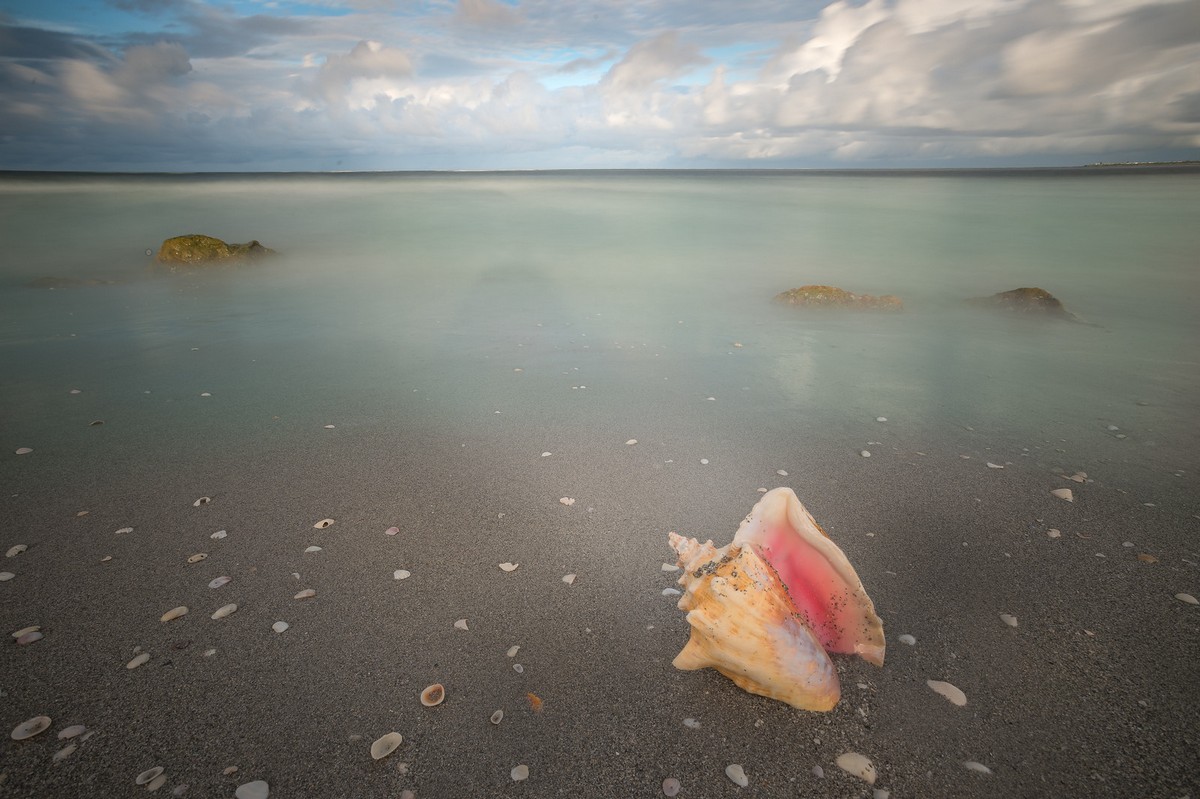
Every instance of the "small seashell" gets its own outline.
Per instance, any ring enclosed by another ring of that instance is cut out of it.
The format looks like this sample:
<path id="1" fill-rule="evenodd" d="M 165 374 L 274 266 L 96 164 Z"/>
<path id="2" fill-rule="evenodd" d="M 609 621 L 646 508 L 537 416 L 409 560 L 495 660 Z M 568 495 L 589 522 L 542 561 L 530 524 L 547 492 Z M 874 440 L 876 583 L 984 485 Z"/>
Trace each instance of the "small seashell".
<path id="1" fill-rule="evenodd" d="M 15 450 L 15 454 L 20 455 L 28 454 L 33 452 L 32 448 L 25 447 L 21 447 Z"/>
<path id="2" fill-rule="evenodd" d="M 18 639 L 30 633 L 41 630 L 40 626 L 32 625 L 33 626 L 28 626 L 15 631 L 11 634 L 14 639 Z"/>
<path id="3" fill-rule="evenodd" d="M 76 751 L 79 745 L 73 742 L 67 745 L 54 754 L 52 758 L 53 762 L 58 762 L 68 757 Z"/>
<path id="4" fill-rule="evenodd" d="M 962 764 L 966 769 L 983 774 L 989 775 L 993 773 L 991 769 L 985 765 L 975 761 L 966 761 Z"/>
<path id="5" fill-rule="evenodd" d="M 871 453 L 870 452 L 866 450 L 862 450 L 860 453 L 861 457 L 867 458 L 871 457 Z"/>
<path id="6" fill-rule="evenodd" d="M 281 621 L 276 621 L 272 626 L 272 630 L 277 633 L 281 633 L 287 630 L 290 626 L 287 622 Z"/>
<path id="7" fill-rule="evenodd" d="M 995 469 L 1003 469 L 1006 468 L 1002 465 L 996 464 L 991 462 L 987 462 L 986 465 L 988 468 Z"/>
<path id="8" fill-rule="evenodd" d="M 328 424 L 323 426 L 324 429 L 335 429 L 335 425 L 331 424 Z"/>
<path id="9" fill-rule="evenodd" d="M 16 643 L 22 646 L 30 644 L 42 639 L 44 637 L 43 633 L 36 631 L 32 631 L 21 636 L 16 639 Z"/>
<path id="10" fill-rule="evenodd" d="M 185 606 L 178 606 L 164 613 L 160 619 L 161 622 L 168 622 L 188 614 L 188 608 Z"/>
<path id="11" fill-rule="evenodd" d="M 699 460 L 702 465 L 706 465 L 709 464 L 709 460 L 707 458 L 703 458 Z"/>
<path id="12" fill-rule="evenodd" d="M 420 695 L 421 704 L 427 707 L 433 707 L 438 705 L 444 701 L 445 695 L 445 689 L 443 685 L 439 683 L 435 683 L 425 688 Z"/>
<path id="13" fill-rule="evenodd" d="M 639 442 L 635 439 L 630 439 L 624 443 L 628 446 L 635 445 Z"/>
<path id="14" fill-rule="evenodd" d="M 76 737 L 82 734 L 86 731 L 86 727 L 83 725 L 72 725 L 59 732 L 57 736 L 59 740 L 64 740 Z"/>
<path id="15" fill-rule="evenodd" d="M 559 498 L 559 502 L 565 506 L 570 506 L 574 504 L 576 500 L 574 498 L 566 497 Z"/>
<path id="16" fill-rule="evenodd" d="M 386 535 L 393 536 L 397 535 L 400 531 L 398 527 L 393 526 L 388 528 L 385 532 Z"/>
<path id="17" fill-rule="evenodd" d="M 664 562 L 662 563 L 660 568 L 662 572 L 668 572 L 672 573 L 680 570 L 680 567 L 677 565 Z"/>
<path id="18" fill-rule="evenodd" d="M 531 693 L 527 693 L 526 696 L 531 708 L 533 712 L 540 713 L 544 703 L 542 699 L 535 694 Z"/>
<path id="19" fill-rule="evenodd" d="M 927 680 L 927 684 L 932 690 L 941 695 L 954 704 L 961 707 L 967 705 L 967 699 L 965 694 L 955 686 L 947 682 L 931 680 Z"/>
<path id="20" fill-rule="evenodd" d="M 151 655 L 147 652 L 139 654 L 126 664 L 126 668 L 129 670 L 135 669 L 149 661 Z"/>
<path id="21" fill-rule="evenodd" d="M 188 563 L 191 564 L 199 562 L 207 558 L 209 556 L 205 553 L 199 553 L 191 555 L 187 560 Z"/>
<path id="22" fill-rule="evenodd" d="M 824 779 L 824 772 L 823 768 L 819 765 L 815 765 L 812 769 L 813 775 L 818 779 Z"/>
<path id="23" fill-rule="evenodd" d="M 0 582 L 12 580 L 15 576 L 15 573 L 5 571 L 0 573 Z"/>
<path id="24" fill-rule="evenodd" d="M 108 562 L 112 560 L 112 556 L 111 555 L 107 555 L 102 558 L 100 562 Z"/>
<path id="25" fill-rule="evenodd" d="M 90 425 L 88 426 L 100 426 L 104 424 L 104 420 L 94 420 L 88 424 Z"/>
<path id="26" fill-rule="evenodd" d="M 27 720 L 16 727 L 11 734 L 11 738 L 16 741 L 25 740 L 40 734 L 50 727 L 51 723 L 50 717 L 46 716 L 37 716 Z"/>
<path id="27" fill-rule="evenodd" d="M 1069 502 L 1073 502 L 1073 493 L 1071 489 L 1063 488 L 1050 490 L 1051 495 Z"/>
<path id="28" fill-rule="evenodd" d="M 214 620 L 218 620 L 226 617 L 237 611 L 239 605 L 231 603 L 223 606 L 213 613 L 210 618 Z"/>
<path id="29" fill-rule="evenodd" d="M 143 772 L 137 776 L 135 783 L 138 785 L 145 785 L 163 774 L 164 768 L 160 766 L 156 766 Z"/>
<path id="30" fill-rule="evenodd" d="M 561 577 L 562 581 L 568 585 L 572 585 L 575 581 L 577 574 L 571 573 Z"/>
<path id="31" fill-rule="evenodd" d="M 294 600 L 300 600 L 315 597 L 317 592 L 313 589 L 304 589 L 294 595 Z"/>
<path id="32" fill-rule="evenodd" d="M 228 534 L 226 530 L 219 530 L 210 535 L 210 538 L 215 540 L 224 539 Z"/>
<path id="33" fill-rule="evenodd" d="M 1018 626 L 1018 622 L 1016 617 L 1006 613 L 1004 614 L 1000 614 L 999 618 L 1007 625 L 1014 628 Z"/>
<path id="34" fill-rule="evenodd" d="M 524 668 L 522 664 L 518 663 L 513 665 L 514 671 L 519 674 L 523 674 Z"/>
<path id="35" fill-rule="evenodd" d="M 217 654 L 217 648 L 211 648 L 206 650 L 203 654 L 206 657 L 211 657 Z"/>
<path id="36" fill-rule="evenodd" d="M 1200 604 L 1200 600 L 1190 594 L 1184 593 L 1176 593 L 1175 598 L 1185 603 L 1195 605 Z"/>
<path id="37" fill-rule="evenodd" d="M 327 528 L 333 524 L 335 520 L 328 518 L 321 520 L 314 524 L 313 527 L 317 529 L 323 529 Z"/>
<path id="38" fill-rule="evenodd" d="M 498 709 L 492 714 L 490 718 L 490 722 L 494 725 L 500 724 L 504 717 L 504 712 L 502 709 Z"/>
<path id="39" fill-rule="evenodd" d="M 322 551 L 321 547 L 313 545 L 308 547 L 303 551 L 306 553 L 313 553 Z"/>
<path id="40" fill-rule="evenodd" d="M 231 582 L 232 577 L 226 576 L 219 576 L 211 581 L 207 586 L 211 589 L 215 589 L 223 586 Z"/>
<path id="41" fill-rule="evenodd" d="M 862 754 L 850 752 L 839 756 L 836 761 L 836 765 L 844 771 L 863 780 L 872 786 L 875 782 L 877 777 L 876 770 L 872 762 Z"/>
<path id="42" fill-rule="evenodd" d="M 514 645 L 507 650 L 506 655 L 511 658 L 515 656 L 521 648 L 520 645 Z"/>
<path id="43" fill-rule="evenodd" d="M 898 640 L 902 643 L 912 646 L 916 645 L 916 641 L 915 637 L 909 634 L 904 634 L 899 636 Z"/>
<path id="44" fill-rule="evenodd" d="M 134 528 L 126 526 L 117 530 L 113 533 L 118 535 L 130 533 L 134 531 Z"/>
<path id="45" fill-rule="evenodd" d="M 664 780 L 662 784 L 662 791 L 665 796 L 669 797 L 673 797 L 677 796 L 681 788 L 680 780 L 672 777 Z"/>
<path id="46" fill-rule="evenodd" d="M 454 627 L 461 630 L 465 631 L 469 629 L 467 620 L 465 618 L 457 620 L 454 624 Z"/>
<path id="47" fill-rule="evenodd" d="M 12 558 L 24 553 L 28 548 L 28 546 L 24 544 L 17 544 L 10 548 L 6 553 L 6 557 Z"/>
<path id="48" fill-rule="evenodd" d="M 698 729 L 701 727 L 701 723 L 697 720 L 693 718 L 686 718 L 682 720 L 684 725 L 685 726 L 691 729 Z"/>
<path id="49" fill-rule="evenodd" d="M 211 497 L 203 496 L 194 501 L 193 506 L 198 507 L 209 503 L 212 501 Z"/>
<path id="50" fill-rule="evenodd" d="M 269 795 L 269 786 L 267 782 L 262 780 L 257 780 L 242 785 L 237 788 L 235 792 L 235 799 L 266 799 Z"/>
<path id="51" fill-rule="evenodd" d="M 1155 563 L 1159 560 L 1155 556 L 1145 553 L 1139 553 L 1137 556 L 1138 560 L 1145 563 Z"/>
<path id="52" fill-rule="evenodd" d="M 499 566 L 503 571 L 507 572 L 511 572 L 517 569 L 519 564 L 515 564 L 510 562 L 500 563 Z"/>
<path id="53" fill-rule="evenodd" d="M 162 774 L 157 777 L 147 784 L 146 787 L 147 792 L 155 792 L 166 784 L 167 778 L 165 774 Z"/>
<path id="54" fill-rule="evenodd" d="M 740 787 L 744 788 L 748 786 L 749 781 L 741 764 L 729 764 L 725 769 L 725 774 L 729 779 Z"/>
<path id="55" fill-rule="evenodd" d="M 669 587 L 665 588 L 661 592 L 663 596 L 670 596 L 672 597 L 681 595 L 681 592 L 677 589 Z"/>
<path id="56" fill-rule="evenodd" d="M 203 392 L 198 396 L 205 397 L 210 397 L 213 395 L 209 392 Z"/>
<path id="57" fill-rule="evenodd" d="M 522 781 L 528 778 L 529 774 L 529 769 L 527 765 L 523 764 L 519 764 L 511 770 L 510 775 L 513 781 Z"/>
<path id="58" fill-rule="evenodd" d="M 399 569 L 394 571 L 393 576 L 395 580 L 401 580 L 406 579 L 411 576 L 411 572 L 403 569 Z"/>
<path id="59" fill-rule="evenodd" d="M 876 418 L 877 423 L 878 422 L 886 422 L 889 420 L 885 417 L 880 416 Z"/>
<path id="60" fill-rule="evenodd" d="M 379 760 L 389 755 L 397 749 L 403 741 L 402 735 L 397 732 L 391 732 L 382 736 L 372 743 L 370 750 L 373 759 Z"/>
<path id="61" fill-rule="evenodd" d="M 1047 531 L 1047 536 L 1053 539 L 1060 538 L 1062 534 L 1060 530 L 1052 528 Z"/>

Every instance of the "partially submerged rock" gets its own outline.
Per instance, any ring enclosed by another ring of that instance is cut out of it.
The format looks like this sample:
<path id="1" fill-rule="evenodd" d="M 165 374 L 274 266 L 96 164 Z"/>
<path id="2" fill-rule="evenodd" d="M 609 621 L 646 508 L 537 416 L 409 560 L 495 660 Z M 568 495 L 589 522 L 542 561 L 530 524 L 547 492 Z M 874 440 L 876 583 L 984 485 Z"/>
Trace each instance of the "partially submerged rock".
<path id="1" fill-rule="evenodd" d="M 985 297 L 971 298 L 966 301 L 972 305 L 1010 312 L 1065 319 L 1071 321 L 1079 321 L 1075 315 L 1067 311 L 1061 301 L 1044 289 L 1037 287 L 1023 287 Z"/>
<path id="2" fill-rule="evenodd" d="M 822 308 L 832 308 L 899 311 L 903 309 L 902 301 L 894 295 L 873 296 L 855 294 L 838 287 L 822 285 L 806 285 L 777 294 L 774 301 L 794 306 Z"/>
<path id="3" fill-rule="evenodd" d="M 256 240 L 246 243 L 227 243 L 214 237 L 193 234 L 166 239 L 162 244 L 155 258 L 156 262 L 171 268 L 205 266 L 216 264 L 232 264 L 276 254 L 274 250 L 263 246 Z"/>

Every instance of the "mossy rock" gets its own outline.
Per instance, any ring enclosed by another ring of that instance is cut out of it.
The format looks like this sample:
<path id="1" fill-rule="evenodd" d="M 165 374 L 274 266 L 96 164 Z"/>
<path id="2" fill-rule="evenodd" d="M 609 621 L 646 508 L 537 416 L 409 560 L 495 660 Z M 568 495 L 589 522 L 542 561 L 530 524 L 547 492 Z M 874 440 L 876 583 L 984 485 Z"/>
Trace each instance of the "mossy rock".
<path id="1" fill-rule="evenodd" d="M 806 285 L 780 293 L 774 297 L 775 301 L 792 306 L 815 308 L 832 308 L 843 309 L 899 311 L 903 310 L 903 302 L 894 295 L 873 296 L 856 294 L 834 286 L 818 285 Z"/>
<path id="2" fill-rule="evenodd" d="M 1044 289 L 1037 287 L 1023 287 L 985 297 L 973 298 L 966 300 L 972 305 L 1015 313 L 1065 319 L 1071 321 L 1079 321 L 1075 315 L 1067 311 L 1061 301 Z"/>
<path id="3" fill-rule="evenodd" d="M 256 240 L 246 243 L 227 243 L 219 239 L 204 235 L 193 234 L 166 239 L 162 244 L 155 258 L 157 263 L 173 269 L 179 267 L 199 267 L 217 264 L 232 264 L 276 254 L 274 250 L 265 247 Z"/>

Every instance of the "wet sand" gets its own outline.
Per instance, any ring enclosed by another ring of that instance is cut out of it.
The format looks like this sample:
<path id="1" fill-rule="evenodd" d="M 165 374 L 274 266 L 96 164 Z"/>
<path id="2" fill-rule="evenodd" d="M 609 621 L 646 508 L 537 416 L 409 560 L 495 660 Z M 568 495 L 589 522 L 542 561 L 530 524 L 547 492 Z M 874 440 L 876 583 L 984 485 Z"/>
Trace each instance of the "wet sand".
<path id="1" fill-rule="evenodd" d="M 403 400 L 422 411 L 385 420 L 352 410 L 320 419 L 221 410 L 227 395 L 179 398 L 177 435 L 148 441 L 149 412 L 123 402 L 99 409 L 94 393 L 48 400 L 46 411 L 64 430 L 52 443 L 0 458 L 5 548 L 25 542 L 28 552 L 0 562 L 15 578 L 0 585 L 3 631 L 40 624 L 44 640 L 0 647 L 1 797 L 126 796 L 139 772 L 161 765 L 168 779 L 159 796 L 186 784 L 188 797 L 227 797 L 245 781 L 267 780 L 273 797 L 521 796 L 656 797 L 665 777 L 679 778 L 684 797 L 871 797 L 872 788 L 833 765 L 845 751 L 869 756 L 891 797 L 1180 796 L 1197 792 L 1200 775 L 1200 608 L 1174 598 L 1180 591 L 1200 596 L 1196 472 L 1173 473 L 1196 460 L 1165 437 L 1152 453 L 1097 426 L 1089 437 L 1012 439 L 988 427 L 931 430 L 869 415 L 830 425 L 815 417 L 766 429 L 729 412 L 729 393 L 680 414 L 648 404 L 617 421 L 601 413 L 554 416 L 529 405 L 480 399 L 470 419 L 457 408 L 439 414 L 437 389 Z M 669 530 L 725 544 L 765 487 L 790 485 L 855 565 L 883 620 L 889 644 L 884 668 L 838 656 L 843 698 L 831 714 L 808 713 L 743 692 L 714 671 L 678 672 L 670 664 L 688 636 L 684 615 L 663 592 L 678 576 L 663 572 Z M 59 763 L 59 730 L 78 723 L 96 732 Z M 16 743 L 6 731 L 42 713 L 54 719 L 50 731 Z M 370 742 L 393 730 L 405 736 L 400 749 L 377 763 L 369 755 Z M 967 694 L 959 708 L 926 687 L 926 680 L 948 680 Z M 443 705 L 423 708 L 417 694 L 435 681 L 447 687 Z M 750 788 L 740 790 L 723 773 L 730 762 L 744 766 Z M 138 647 L 151 654 L 145 666 L 125 669 Z M 180 604 L 191 612 L 167 624 L 158 617 Z M 209 614 L 232 601 L 239 611 L 215 622 Z M 1056 470 L 1088 472 L 1088 483 L 1066 481 Z M 510 770 L 527 764 L 529 780 L 513 783 Z M 1064 486 L 1074 490 L 1073 504 L 1050 495 Z M 964 760 L 986 764 L 991 775 L 964 769 Z"/>

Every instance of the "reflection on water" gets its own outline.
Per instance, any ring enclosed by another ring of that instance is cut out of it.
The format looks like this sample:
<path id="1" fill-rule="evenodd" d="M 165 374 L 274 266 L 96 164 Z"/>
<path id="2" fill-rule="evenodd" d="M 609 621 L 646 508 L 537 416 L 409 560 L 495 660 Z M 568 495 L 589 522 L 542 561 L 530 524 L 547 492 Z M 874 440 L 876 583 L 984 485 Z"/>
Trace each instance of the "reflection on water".
<path id="1" fill-rule="evenodd" d="M 987 425 L 1031 437 L 1120 415 L 1130 402 L 1150 401 L 1163 436 L 1191 436 L 1200 380 L 1194 345 L 1200 331 L 1196 176 L 907 178 L 649 173 L 613 176 L 562 175 L 396 176 L 368 180 L 251 178 L 0 183 L 0 233 L 8 252 L 0 279 L 0 351 L 7 382 L 5 428 L 38 427 L 43 393 L 81 383 L 117 394 L 180 402 L 203 391 L 221 392 L 236 413 L 359 414 L 361 418 L 485 431 L 497 406 L 533 408 L 548 422 L 604 428 L 634 415 L 693 436 L 715 423 L 691 399 L 739 402 L 737 423 L 761 434 L 810 424 L 814 435 L 833 435 L 848 418 L 902 417 L 925 427 Z M 200 274 L 151 275 L 144 252 L 168 236 L 199 231 L 234 241 L 258 239 L 285 256 L 255 267 Z M 769 302 L 777 291 L 816 281 L 906 299 L 904 315 L 808 313 Z M 1043 285 L 1096 327 L 1000 317 L 964 308 L 959 300 L 1025 285 Z M 49 291 L 21 285 L 39 276 L 106 278 L 120 283 Z"/>

